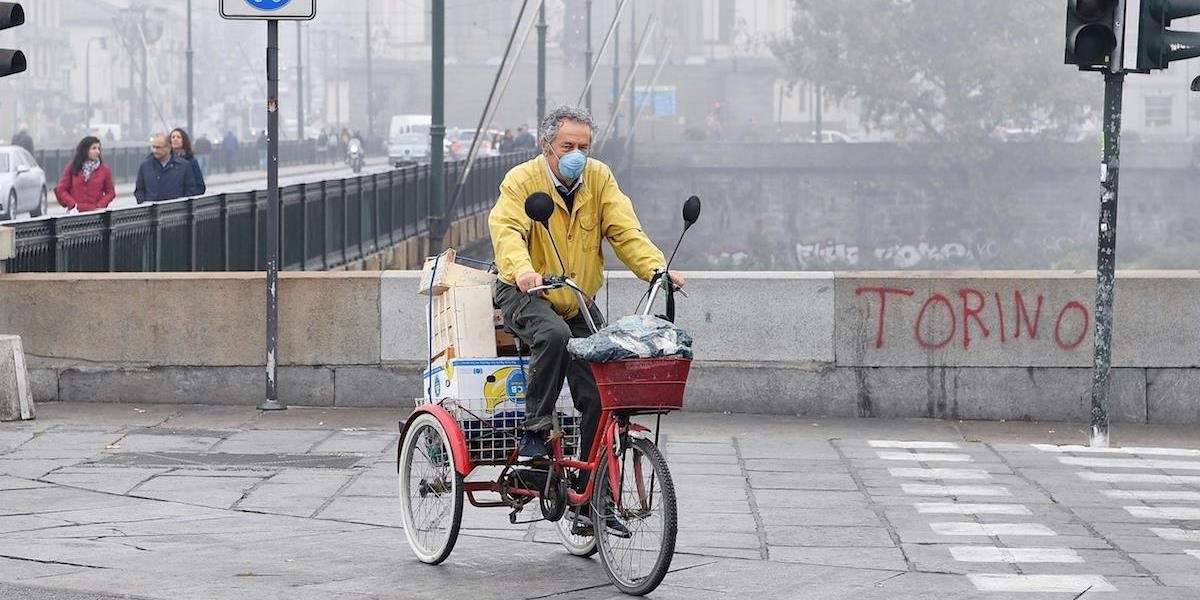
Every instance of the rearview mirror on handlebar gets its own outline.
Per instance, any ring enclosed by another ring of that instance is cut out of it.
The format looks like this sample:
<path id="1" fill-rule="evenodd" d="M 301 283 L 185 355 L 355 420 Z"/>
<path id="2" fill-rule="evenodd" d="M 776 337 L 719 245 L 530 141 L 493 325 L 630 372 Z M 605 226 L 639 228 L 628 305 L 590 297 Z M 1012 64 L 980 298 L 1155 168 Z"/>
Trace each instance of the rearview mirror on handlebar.
<path id="1" fill-rule="evenodd" d="M 699 196 L 691 195 L 685 202 L 682 213 L 685 224 L 685 230 L 695 223 L 699 218 L 701 210 L 701 204 Z"/>
<path id="2" fill-rule="evenodd" d="M 553 213 L 554 207 L 552 198 L 547 194 L 543 192 L 536 192 L 527 197 L 525 203 L 525 212 L 530 218 L 548 228 L 548 223 L 549 219 Z"/>

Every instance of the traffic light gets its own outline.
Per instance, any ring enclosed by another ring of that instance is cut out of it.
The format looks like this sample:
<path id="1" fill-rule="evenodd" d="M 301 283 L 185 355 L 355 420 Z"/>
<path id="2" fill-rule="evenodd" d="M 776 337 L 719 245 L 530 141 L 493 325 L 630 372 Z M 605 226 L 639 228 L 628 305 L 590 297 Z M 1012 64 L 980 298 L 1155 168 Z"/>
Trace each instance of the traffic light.
<path id="1" fill-rule="evenodd" d="M 20 50 L 6 49 L 0 49 L 0 77 L 4 77 L 25 71 L 27 67 L 25 55 Z M 0 31 L 24 24 L 25 20 L 24 10 L 19 3 L 11 2 L 0 2 Z"/>
<path id="2" fill-rule="evenodd" d="M 1200 0 L 1142 0 L 1139 25 L 1140 32 L 1138 53 L 1137 72 L 1148 73 L 1153 70 L 1167 69 L 1170 62 L 1192 58 L 1200 56 L 1200 33 L 1175 31 L 1167 29 L 1174 19 L 1200 15 Z"/>
<path id="3" fill-rule="evenodd" d="M 1118 26 L 1117 10 L 1118 0 L 1069 0 L 1067 10 L 1065 63 L 1076 65 L 1082 70 L 1098 70 L 1108 66 L 1112 55 L 1118 43 Z"/>

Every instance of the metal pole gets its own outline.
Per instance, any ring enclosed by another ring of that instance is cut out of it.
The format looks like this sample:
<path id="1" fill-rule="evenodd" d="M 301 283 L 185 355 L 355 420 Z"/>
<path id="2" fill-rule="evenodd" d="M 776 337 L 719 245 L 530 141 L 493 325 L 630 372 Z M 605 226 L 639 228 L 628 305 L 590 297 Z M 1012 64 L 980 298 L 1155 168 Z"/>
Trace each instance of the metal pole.
<path id="1" fill-rule="evenodd" d="M 535 127 L 535 133 L 545 115 L 546 95 L 546 32 L 548 27 L 546 23 L 545 6 L 544 1 L 539 8 L 538 25 L 538 52 L 537 59 L 538 63 L 537 100 L 537 123 Z"/>
<path id="2" fill-rule="evenodd" d="M 613 37 L 621 16 L 628 0 L 620 0 L 606 34 L 600 45 L 599 49 L 595 52 L 596 58 L 591 64 L 590 71 L 591 75 L 586 82 L 575 104 L 583 104 L 586 95 L 590 93 L 599 66 L 598 64 Z"/>
<path id="3" fill-rule="evenodd" d="M 266 61 L 268 86 L 267 115 L 268 139 L 268 157 L 267 174 L 268 184 L 267 217 L 267 245 L 266 360 L 266 399 L 256 407 L 260 410 L 282 410 L 287 408 L 286 404 L 278 399 L 278 352 L 277 328 L 278 322 L 278 273 L 280 258 L 279 246 L 280 234 L 280 201 L 278 175 L 279 128 L 278 95 L 278 20 L 267 20 L 268 36 Z"/>
<path id="4" fill-rule="evenodd" d="M 823 87 L 818 84 L 814 86 L 814 101 L 815 115 L 814 138 L 814 143 L 821 143 L 823 135 Z"/>
<path id="5" fill-rule="evenodd" d="M 297 139 L 303 141 L 305 138 L 305 112 L 303 78 L 303 48 L 302 25 L 301 21 L 296 21 L 297 39 L 297 68 L 296 77 L 298 98 L 297 96 L 298 134 Z"/>
<path id="6" fill-rule="evenodd" d="M 375 134 L 374 120 L 375 116 L 374 112 L 373 91 L 373 75 L 372 56 L 373 52 L 371 28 L 370 2 L 366 3 L 366 62 L 367 88 L 366 92 L 367 108 L 367 121 L 368 131 L 365 137 L 369 138 Z"/>
<path id="7" fill-rule="evenodd" d="M 1111 362 L 1111 345 L 1113 326 L 1113 304 L 1115 292 L 1115 261 L 1120 152 L 1121 116 L 1123 95 L 1124 73 L 1105 72 L 1105 81 L 1103 161 L 1101 167 L 1102 192 L 1099 218 L 1096 303 L 1095 310 L 1094 360 L 1092 390 L 1092 424 L 1090 445 L 1094 447 L 1109 447 L 1109 421 L 1107 411 Z"/>
<path id="8" fill-rule="evenodd" d="M 629 96 L 629 133 L 624 136 L 630 140 L 634 139 L 634 122 L 637 111 L 637 78 L 631 75 L 630 83 L 632 92 Z M 631 58 L 637 54 L 637 5 L 629 7 L 629 54 Z M 633 73 L 637 73 L 637 62 L 629 66 Z M 650 90 L 650 94 L 654 94 L 654 90 Z M 629 149 L 632 145 L 627 144 Z"/>
<path id="9" fill-rule="evenodd" d="M 620 100 L 617 96 L 620 85 L 620 30 L 619 23 L 614 33 L 612 68 L 612 88 L 610 93 L 614 96 L 610 102 L 612 120 L 611 127 L 612 135 L 619 136 L 619 122 Z"/>
<path id="10" fill-rule="evenodd" d="M 586 22 L 586 30 L 585 37 L 586 41 L 585 50 L 585 73 L 586 79 L 589 83 L 592 79 L 593 67 L 592 30 L 592 0 L 586 0 L 585 6 Z M 585 89 L 585 95 L 586 101 L 585 106 L 590 113 L 592 109 L 592 95 L 590 85 Z"/>
<path id="11" fill-rule="evenodd" d="M 428 220 L 430 240 L 440 240 L 444 234 L 445 186 L 443 141 L 445 136 L 444 97 L 445 39 L 445 0 L 432 0 L 431 31 L 432 40 L 431 73 L 432 84 L 431 131 L 430 198 Z"/>
<path id="12" fill-rule="evenodd" d="M 194 78 L 193 61 L 194 57 L 192 39 L 192 0 L 188 0 L 186 8 L 187 12 L 187 39 L 186 62 L 186 74 L 187 82 L 186 86 L 187 104 L 187 128 L 189 135 L 195 136 L 194 121 Z"/>

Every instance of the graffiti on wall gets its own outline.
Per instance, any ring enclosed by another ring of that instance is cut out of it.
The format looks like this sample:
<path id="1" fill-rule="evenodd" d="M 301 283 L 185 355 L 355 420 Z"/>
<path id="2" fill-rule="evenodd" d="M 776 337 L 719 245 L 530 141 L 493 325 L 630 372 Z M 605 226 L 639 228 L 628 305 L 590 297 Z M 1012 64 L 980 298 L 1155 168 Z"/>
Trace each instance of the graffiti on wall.
<path id="1" fill-rule="evenodd" d="M 880 350 L 906 340 L 890 339 L 898 330 L 926 351 L 958 347 L 967 352 L 985 338 L 1002 344 L 1053 343 L 1060 351 L 1071 352 L 1079 350 L 1088 336 L 1091 319 L 1090 309 L 1082 301 L 1074 299 L 1059 303 L 1048 303 L 1044 294 L 1033 291 L 1014 290 L 1011 295 L 995 291 L 990 293 L 976 288 L 961 288 L 952 294 L 939 293 L 919 294 L 913 289 L 881 287 L 860 287 L 855 290 L 856 297 L 867 297 L 875 301 L 876 310 L 869 316 L 876 325 L 873 347 Z M 908 316 L 910 321 L 899 325 L 893 322 L 900 315 Z"/>
<path id="2" fill-rule="evenodd" d="M 801 268 L 812 269 L 827 269 L 865 266 L 906 269 L 919 268 L 939 268 L 949 266 L 970 266 L 987 263 L 1001 254 L 997 242 L 967 244 L 956 242 L 933 244 L 927 242 L 905 243 L 873 248 L 863 248 L 855 244 L 831 240 L 824 242 L 796 244 L 796 257 Z"/>

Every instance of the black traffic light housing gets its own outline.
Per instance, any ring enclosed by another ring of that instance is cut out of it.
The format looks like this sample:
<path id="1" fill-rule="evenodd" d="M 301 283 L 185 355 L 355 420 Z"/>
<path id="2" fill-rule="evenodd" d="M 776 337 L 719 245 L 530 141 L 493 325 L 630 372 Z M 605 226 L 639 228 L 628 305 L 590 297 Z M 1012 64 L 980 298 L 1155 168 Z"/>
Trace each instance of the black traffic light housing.
<path id="1" fill-rule="evenodd" d="M 1167 69 L 1170 62 L 1192 58 L 1200 56 L 1200 33 L 1174 31 L 1168 29 L 1173 19 L 1200 15 L 1200 0 L 1141 0 L 1137 73 L 1148 73 L 1152 70 Z"/>
<path id="2" fill-rule="evenodd" d="M 26 71 L 27 63 L 24 53 L 19 50 L 7 49 L 0 49 L 0 78 Z M 11 2 L 0 2 L 0 30 L 16 27 L 25 23 L 25 16 L 23 8 L 19 3 Z"/>
<path id="3" fill-rule="evenodd" d="M 1068 0 L 1066 27 L 1065 63 L 1076 65 L 1082 70 L 1102 70 L 1110 64 L 1111 57 L 1119 42 L 1117 35 L 1117 0 Z"/>

